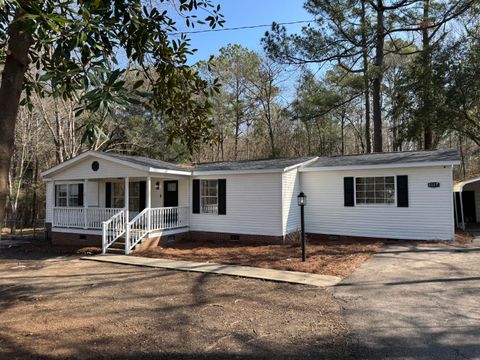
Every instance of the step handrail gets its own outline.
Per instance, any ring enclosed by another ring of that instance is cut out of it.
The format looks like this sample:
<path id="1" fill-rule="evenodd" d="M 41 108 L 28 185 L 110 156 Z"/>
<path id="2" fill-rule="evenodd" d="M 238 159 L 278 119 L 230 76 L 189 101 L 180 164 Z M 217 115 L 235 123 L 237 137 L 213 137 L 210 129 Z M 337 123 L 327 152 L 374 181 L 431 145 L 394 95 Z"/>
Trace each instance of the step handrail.
<path id="1" fill-rule="evenodd" d="M 107 249 L 119 238 L 125 234 L 127 221 L 126 215 L 127 213 L 126 209 L 122 209 L 106 221 L 102 222 L 102 254 L 105 254 Z"/>
<path id="2" fill-rule="evenodd" d="M 125 248 L 125 254 L 128 255 L 134 248 L 149 232 L 150 208 L 145 208 L 129 222 L 126 225 Z"/>

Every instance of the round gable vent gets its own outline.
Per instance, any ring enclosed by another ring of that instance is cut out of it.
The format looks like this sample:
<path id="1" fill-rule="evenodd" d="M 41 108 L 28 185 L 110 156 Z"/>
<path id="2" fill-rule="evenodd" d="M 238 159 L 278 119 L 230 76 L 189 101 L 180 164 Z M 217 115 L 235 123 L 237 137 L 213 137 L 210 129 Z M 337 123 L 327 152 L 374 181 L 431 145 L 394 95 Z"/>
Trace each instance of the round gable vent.
<path id="1" fill-rule="evenodd" d="M 94 163 L 93 161 L 91 167 L 93 171 L 98 171 L 99 167 L 99 165 L 98 161 L 94 161 Z"/>

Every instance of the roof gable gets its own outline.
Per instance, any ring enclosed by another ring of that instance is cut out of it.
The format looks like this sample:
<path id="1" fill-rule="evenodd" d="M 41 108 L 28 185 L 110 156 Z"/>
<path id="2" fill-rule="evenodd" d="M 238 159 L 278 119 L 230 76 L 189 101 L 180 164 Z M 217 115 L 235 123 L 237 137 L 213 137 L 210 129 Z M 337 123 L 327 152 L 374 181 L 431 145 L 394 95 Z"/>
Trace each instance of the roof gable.
<path id="1" fill-rule="evenodd" d="M 82 167 L 84 171 L 91 171 L 91 169 L 87 170 L 83 163 L 88 159 L 93 160 L 95 159 L 114 164 L 124 172 L 119 175 L 114 171 L 116 175 L 114 176 L 127 176 L 124 174 L 126 169 L 130 169 L 136 175 L 140 174 L 143 175 L 147 172 L 169 173 L 183 175 L 188 175 L 191 173 L 190 168 L 162 161 L 140 157 L 117 154 L 112 154 L 101 152 L 91 151 L 87 151 L 69 160 L 55 166 L 42 173 L 42 177 L 47 178 L 55 176 L 57 174 L 65 172 L 70 168 L 78 166 Z M 103 177 L 99 169 L 99 172 L 95 172 L 91 177 Z"/>

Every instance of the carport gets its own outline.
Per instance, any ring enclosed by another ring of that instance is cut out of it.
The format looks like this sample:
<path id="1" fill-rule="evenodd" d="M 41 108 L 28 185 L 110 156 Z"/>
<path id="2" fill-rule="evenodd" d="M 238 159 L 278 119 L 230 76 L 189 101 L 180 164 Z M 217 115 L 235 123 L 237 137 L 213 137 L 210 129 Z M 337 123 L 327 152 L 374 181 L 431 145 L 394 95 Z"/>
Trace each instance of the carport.
<path id="1" fill-rule="evenodd" d="M 453 188 L 454 196 L 454 201 L 455 219 L 457 227 L 461 227 L 464 231 L 467 224 L 475 224 L 479 223 L 480 213 L 480 177 L 462 181 L 455 184 Z"/>

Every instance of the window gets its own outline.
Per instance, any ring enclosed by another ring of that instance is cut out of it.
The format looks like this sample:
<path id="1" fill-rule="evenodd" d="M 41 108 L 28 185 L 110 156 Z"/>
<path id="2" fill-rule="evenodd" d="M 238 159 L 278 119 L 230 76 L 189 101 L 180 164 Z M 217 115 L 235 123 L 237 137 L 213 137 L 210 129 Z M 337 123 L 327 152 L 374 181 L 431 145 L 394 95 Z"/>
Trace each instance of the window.
<path id="1" fill-rule="evenodd" d="M 216 214 L 218 213 L 218 180 L 201 180 L 200 199 L 201 213 Z"/>
<path id="2" fill-rule="evenodd" d="M 64 207 L 68 206 L 68 185 L 56 185 L 56 189 L 55 194 L 56 194 L 55 205 L 59 207 Z"/>
<path id="3" fill-rule="evenodd" d="M 68 206 L 72 207 L 76 207 L 80 206 L 80 201 L 79 196 L 80 198 L 79 185 L 77 184 L 71 184 L 69 185 L 68 186 Z"/>
<path id="4" fill-rule="evenodd" d="M 124 183 L 113 183 L 112 186 L 112 206 L 115 208 L 123 208 L 124 206 Z"/>
<path id="5" fill-rule="evenodd" d="M 83 206 L 83 193 L 81 193 L 80 188 L 84 184 L 61 184 L 55 186 L 55 206 L 60 207 L 76 207 Z"/>
<path id="6" fill-rule="evenodd" d="M 129 210 L 134 211 L 140 211 L 140 182 L 133 182 L 129 184 Z"/>
<path id="7" fill-rule="evenodd" d="M 134 211 L 139 211 L 140 207 L 140 182 L 129 182 L 129 210 Z M 112 206 L 115 208 L 124 208 L 124 182 L 116 182 L 112 184 Z"/>
<path id="8" fill-rule="evenodd" d="M 388 176 L 386 177 L 358 177 L 355 179 L 356 185 L 356 204 L 362 205 L 363 204 L 395 204 L 395 180 L 394 176 Z"/>

